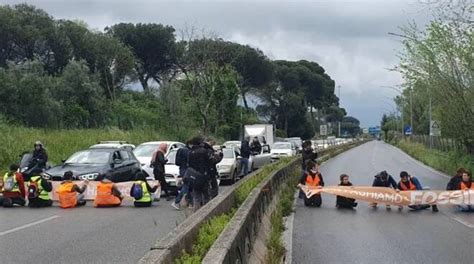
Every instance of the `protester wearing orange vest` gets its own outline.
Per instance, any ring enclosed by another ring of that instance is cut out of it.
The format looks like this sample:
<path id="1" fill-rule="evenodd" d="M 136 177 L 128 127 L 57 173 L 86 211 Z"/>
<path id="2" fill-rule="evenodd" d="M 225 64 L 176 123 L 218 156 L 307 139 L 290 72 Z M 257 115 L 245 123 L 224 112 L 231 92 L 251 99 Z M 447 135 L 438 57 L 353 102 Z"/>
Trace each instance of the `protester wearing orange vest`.
<path id="1" fill-rule="evenodd" d="M 462 173 L 461 180 L 457 186 L 457 190 L 474 192 L 474 185 L 473 181 L 472 176 L 469 171 L 466 170 Z M 458 206 L 461 211 L 468 212 L 474 211 L 474 205 L 466 204 L 461 204 L 463 205 L 458 205 Z"/>
<path id="2" fill-rule="evenodd" d="M 423 189 L 419 181 L 416 177 L 409 175 L 406 171 L 402 171 L 400 174 L 401 179 L 397 186 L 398 190 L 403 191 L 410 191 L 423 190 Z M 430 207 L 430 205 L 422 204 L 424 205 L 413 205 L 407 206 L 410 208 L 414 210 L 421 210 L 426 209 Z M 436 204 L 431 205 L 433 212 L 437 212 L 439 211 Z M 403 208 L 403 206 L 399 206 L 399 207 L 400 212 Z"/>
<path id="3" fill-rule="evenodd" d="M 319 173 L 319 168 L 317 163 L 313 161 L 307 161 L 306 171 L 302 177 L 300 178 L 300 182 L 297 187 L 304 185 L 311 188 L 321 188 L 324 184 L 323 178 L 320 172 Z M 304 202 L 305 206 L 313 206 L 320 207 L 322 202 L 321 194 L 316 194 L 309 198 L 304 195 Z"/>
<path id="4" fill-rule="evenodd" d="M 83 193 L 87 189 L 88 182 L 86 179 L 81 187 L 80 187 L 72 181 L 73 175 L 73 171 L 66 171 L 63 176 L 63 181 L 60 185 L 57 191 L 59 199 L 59 204 L 61 208 L 73 208 L 77 206 L 82 206 L 86 204 Z"/>
<path id="5" fill-rule="evenodd" d="M 94 204 L 95 207 L 115 207 L 120 206 L 123 199 L 123 197 L 121 193 L 112 181 L 112 176 L 109 174 L 104 177 L 104 178 L 97 186 L 97 192 Z"/>

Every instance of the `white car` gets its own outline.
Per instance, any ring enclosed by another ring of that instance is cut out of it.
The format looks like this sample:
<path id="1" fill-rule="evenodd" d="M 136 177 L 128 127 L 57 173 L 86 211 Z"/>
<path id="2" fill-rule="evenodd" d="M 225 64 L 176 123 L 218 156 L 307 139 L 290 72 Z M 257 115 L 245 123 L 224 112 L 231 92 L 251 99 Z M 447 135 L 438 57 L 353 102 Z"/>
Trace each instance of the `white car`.
<path id="1" fill-rule="evenodd" d="M 240 155 L 241 141 L 227 141 L 221 146 L 228 147 L 236 147 L 237 150 Z M 254 163 L 254 156 L 251 155 L 249 158 L 249 165 L 248 163 L 249 172 L 253 171 L 254 168 L 255 170 Z"/>
<path id="2" fill-rule="evenodd" d="M 239 158 L 238 160 L 239 154 L 238 150 L 235 146 L 226 147 L 222 148 L 223 158 L 221 162 L 217 164 L 217 168 L 218 174 L 220 179 L 228 181 L 232 184 L 235 183 L 236 179 L 240 172 L 241 168 L 241 164 Z"/>
<path id="3" fill-rule="evenodd" d="M 171 149 L 167 154 L 166 156 L 167 162 L 165 165 L 165 178 L 168 185 L 172 189 L 177 189 L 178 180 L 179 176 L 179 168 L 180 167 L 175 164 L 176 156 L 178 149 Z"/>
<path id="4" fill-rule="evenodd" d="M 155 151 L 156 151 L 161 143 L 166 143 L 168 146 L 167 153 L 174 149 L 178 149 L 185 146 L 185 144 L 180 142 L 172 141 L 155 141 L 151 142 L 148 142 L 141 144 L 135 148 L 133 152 L 136 157 L 140 162 L 143 170 L 147 175 L 148 178 L 153 178 L 153 168 L 150 167 L 151 160 Z"/>
<path id="5" fill-rule="evenodd" d="M 271 153 L 271 157 L 273 160 L 278 159 L 281 157 L 291 157 L 296 156 L 297 153 L 295 144 L 290 142 L 277 142 L 272 146 Z"/>

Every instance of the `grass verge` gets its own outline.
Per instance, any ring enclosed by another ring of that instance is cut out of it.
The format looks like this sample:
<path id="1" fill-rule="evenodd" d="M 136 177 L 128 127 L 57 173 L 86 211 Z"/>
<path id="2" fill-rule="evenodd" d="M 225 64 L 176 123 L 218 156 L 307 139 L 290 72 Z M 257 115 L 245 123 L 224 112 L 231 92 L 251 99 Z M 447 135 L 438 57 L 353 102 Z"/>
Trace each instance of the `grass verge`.
<path id="1" fill-rule="evenodd" d="M 177 264 L 197 264 L 202 262 L 202 260 L 214 242 L 219 236 L 230 221 L 239 207 L 245 200 L 253 189 L 264 180 L 269 177 L 272 172 L 281 169 L 293 160 L 288 158 L 286 159 L 282 159 L 278 162 L 268 165 L 261 169 L 258 173 L 247 180 L 236 189 L 236 202 L 230 212 L 213 217 L 207 221 L 199 228 L 198 237 L 189 253 L 184 251 L 181 256 L 174 261 Z"/>
<path id="2" fill-rule="evenodd" d="M 414 158 L 422 162 L 427 165 L 445 173 L 449 175 L 454 175 L 458 168 L 463 167 L 470 171 L 474 171 L 474 156 L 459 152 L 445 152 L 433 149 L 428 149 L 425 145 L 418 143 L 411 142 L 404 140 L 400 140 L 395 145 Z"/>

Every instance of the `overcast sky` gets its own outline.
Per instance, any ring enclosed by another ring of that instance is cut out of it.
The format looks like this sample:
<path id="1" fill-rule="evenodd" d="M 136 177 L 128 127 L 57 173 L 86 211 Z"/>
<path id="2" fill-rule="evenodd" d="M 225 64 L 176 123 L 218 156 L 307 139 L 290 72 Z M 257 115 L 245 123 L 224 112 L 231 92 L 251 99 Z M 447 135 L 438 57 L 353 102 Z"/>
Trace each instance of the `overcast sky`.
<path id="1" fill-rule="evenodd" d="M 395 86 L 402 83 L 401 75 L 387 70 L 397 64 L 401 45 L 398 38 L 388 35 L 388 32 L 399 32 L 398 27 L 414 21 L 420 24 L 426 23 L 430 17 L 417 0 L 397 0 L 295 1 L 273 1 L 269 0 L 251 1 L 210 0 L 204 1 L 165 1 L 151 0 L 147 1 L 107 0 L 69 0 L 65 1 L 53 0 L 22 1 L 8 0 L 0 0 L 0 3 L 12 4 L 27 2 L 45 10 L 56 18 L 83 20 L 92 28 L 102 30 L 106 26 L 121 22 L 129 22 L 160 23 L 174 26 L 178 30 L 190 25 L 196 28 L 203 28 L 225 39 L 257 47 L 272 59 L 298 60 L 303 59 L 315 61 L 325 68 L 328 73 L 336 82 L 336 87 L 340 86 L 341 104 L 349 113 L 359 119 L 363 127 L 379 124 L 382 114 L 393 110 L 396 105 L 389 99 L 397 95 L 395 91 L 380 86 Z"/>

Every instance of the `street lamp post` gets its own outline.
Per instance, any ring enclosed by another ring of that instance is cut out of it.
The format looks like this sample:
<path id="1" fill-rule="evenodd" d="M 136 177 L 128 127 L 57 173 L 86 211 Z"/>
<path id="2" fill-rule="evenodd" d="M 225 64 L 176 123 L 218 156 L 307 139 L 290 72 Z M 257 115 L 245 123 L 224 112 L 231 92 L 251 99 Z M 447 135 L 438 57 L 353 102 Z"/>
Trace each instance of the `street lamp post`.
<path id="1" fill-rule="evenodd" d="M 412 92 L 410 89 L 410 125 L 413 132 L 413 109 Z M 400 89 L 392 86 L 381 86 L 382 88 L 386 88 L 391 89 L 398 92 L 399 94 L 403 96 L 403 90 Z M 401 111 L 402 113 L 402 136 L 404 136 L 404 125 L 403 114 L 404 110 L 403 107 Z"/>

